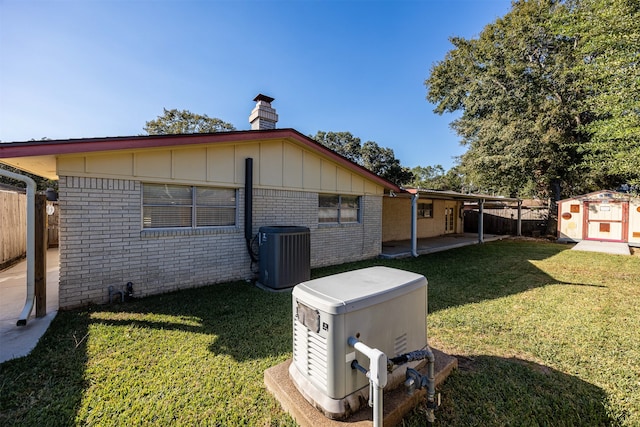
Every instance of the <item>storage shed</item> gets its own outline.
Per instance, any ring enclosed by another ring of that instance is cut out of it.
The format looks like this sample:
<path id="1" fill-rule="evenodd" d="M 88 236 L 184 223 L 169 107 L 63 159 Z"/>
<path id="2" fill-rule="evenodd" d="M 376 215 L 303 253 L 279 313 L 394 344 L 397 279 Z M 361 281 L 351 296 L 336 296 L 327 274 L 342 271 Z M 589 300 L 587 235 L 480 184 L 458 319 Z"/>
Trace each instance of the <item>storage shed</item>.
<path id="1" fill-rule="evenodd" d="M 594 240 L 627 243 L 631 246 L 640 246 L 640 197 L 635 197 L 629 194 L 612 191 L 604 190 L 558 201 L 558 241 L 565 242 L 575 242 L 583 240 Z"/>

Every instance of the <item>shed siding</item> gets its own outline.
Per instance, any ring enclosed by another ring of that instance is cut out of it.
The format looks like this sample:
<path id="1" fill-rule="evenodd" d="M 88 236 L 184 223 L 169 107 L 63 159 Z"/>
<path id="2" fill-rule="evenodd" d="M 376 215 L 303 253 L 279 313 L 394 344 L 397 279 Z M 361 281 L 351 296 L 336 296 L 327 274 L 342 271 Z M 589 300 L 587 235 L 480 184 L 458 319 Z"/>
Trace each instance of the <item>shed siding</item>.
<path id="1" fill-rule="evenodd" d="M 636 246 L 640 246 L 640 198 L 635 198 L 630 200 L 629 207 L 629 244 Z"/>
<path id="2" fill-rule="evenodd" d="M 585 220 L 585 202 L 589 202 L 589 204 L 600 203 L 625 203 L 625 207 L 623 211 L 622 224 L 626 224 L 627 233 L 622 235 L 622 240 L 633 246 L 640 246 L 640 198 L 621 193 L 610 192 L 605 190 L 563 200 L 558 203 L 558 241 L 565 242 L 574 242 L 582 240 L 587 232 L 591 239 L 596 239 L 599 237 L 596 230 L 584 228 Z M 614 222 L 611 225 L 612 234 L 619 230 L 614 227 L 620 227 L 624 230 L 625 226 Z M 628 210 L 626 207 L 626 203 L 628 203 Z M 572 205 L 574 208 L 572 212 Z"/>
<path id="3" fill-rule="evenodd" d="M 558 203 L 559 238 L 560 241 L 572 241 L 581 240 L 583 235 L 584 206 L 582 201 L 577 199 L 569 199 Z M 563 218 L 563 214 L 569 214 L 571 217 L 567 219 Z M 571 212 L 571 205 L 579 207 L 574 208 L 574 212 Z"/>
<path id="4" fill-rule="evenodd" d="M 113 286 L 119 290 L 129 281 L 133 282 L 136 297 L 228 281 L 254 278 L 244 240 L 244 190 L 239 190 L 237 227 L 223 229 L 149 230 L 141 230 L 142 180 L 102 178 L 79 176 L 60 176 L 59 186 L 60 204 L 60 307 L 64 309 L 95 303 L 108 303 L 108 287 Z M 382 196 L 362 196 L 361 208 L 362 222 L 355 224 L 318 226 L 318 192 L 254 188 L 253 234 L 264 225 L 296 225 L 309 227 L 311 232 L 311 266 L 315 267 L 375 257 L 381 252 L 381 226 Z"/>

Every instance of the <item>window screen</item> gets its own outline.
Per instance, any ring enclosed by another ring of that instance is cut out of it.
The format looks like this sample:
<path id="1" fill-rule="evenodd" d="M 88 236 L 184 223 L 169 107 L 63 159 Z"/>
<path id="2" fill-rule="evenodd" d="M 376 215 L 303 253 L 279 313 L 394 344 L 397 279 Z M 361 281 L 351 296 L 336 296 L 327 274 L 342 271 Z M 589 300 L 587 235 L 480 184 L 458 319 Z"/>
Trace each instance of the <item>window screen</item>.
<path id="1" fill-rule="evenodd" d="M 232 226 L 236 224 L 236 190 L 232 189 L 158 184 L 143 184 L 143 228 L 207 227 L 226 226 Z"/>
<path id="2" fill-rule="evenodd" d="M 431 202 L 429 203 L 418 203 L 418 207 L 417 216 L 423 218 L 432 218 L 433 216 L 433 203 Z"/>
<path id="3" fill-rule="evenodd" d="M 360 218 L 360 196 L 326 195 L 319 195 L 318 217 L 319 223 L 350 223 L 359 222 Z"/>

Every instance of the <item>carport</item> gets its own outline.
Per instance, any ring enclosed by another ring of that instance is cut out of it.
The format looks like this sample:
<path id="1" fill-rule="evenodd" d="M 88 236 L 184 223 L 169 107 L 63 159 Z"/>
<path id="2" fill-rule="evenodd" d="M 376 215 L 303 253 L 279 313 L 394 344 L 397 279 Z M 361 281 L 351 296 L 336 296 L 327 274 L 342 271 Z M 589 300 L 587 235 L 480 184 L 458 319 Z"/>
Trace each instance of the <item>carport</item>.
<path id="1" fill-rule="evenodd" d="M 385 197 L 383 208 L 383 254 L 396 251 L 388 251 L 392 247 L 405 247 L 409 241 L 409 255 L 417 256 L 428 251 L 429 245 L 440 246 L 448 246 L 462 243 L 469 244 L 473 241 L 477 243 L 483 243 L 489 239 L 495 239 L 494 235 L 488 236 L 484 234 L 483 217 L 484 206 L 486 202 L 496 202 L 517 204 L 517 228 L 516 235 L 521 236 L 522 213 L 521 209 L 522 199 L 479 194 L 468 194 L 450 191 L 415 189 L 406 189 L 401 194 L 392 193 Z M 464 234 L 463 217 L 463 209 L 465 204 L 478 206 L 479 214 L 477 235 Z"/>

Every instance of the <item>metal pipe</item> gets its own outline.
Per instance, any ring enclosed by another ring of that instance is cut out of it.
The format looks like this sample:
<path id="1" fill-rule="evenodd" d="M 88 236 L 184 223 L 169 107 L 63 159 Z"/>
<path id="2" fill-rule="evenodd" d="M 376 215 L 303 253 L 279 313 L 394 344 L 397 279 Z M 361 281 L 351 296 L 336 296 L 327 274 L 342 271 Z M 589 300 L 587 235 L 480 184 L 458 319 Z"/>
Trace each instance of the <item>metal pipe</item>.
<path id="1" fill-rule="evenodd" d="M 25 304 L 17 322 L 17 326 L 22 326 L 26 325 L 28 319 L 33 309 L 35 301 L 35 200 L 36 184 L 34 180 L 29 177 L 15 173 L 6 170 L 0 169 L 0 176 L 3 176 L 25 182 L 27 186 L 26 192 L 27 200 L 27 235 L 26 239 L 27 273 L 27 283 L 26 281 L 27 294 Z"/>
<path id="2" fill-rule="evenodd" d="M 387 356 L 381 351 L 377 349 L 372 349 L 353 337 L 348 337 L 348 344 L 365 355 L 370 359 L 370 368 L 366 375 L 369 379 L 370 383 L 370 393 L 369 400 L 373 410 L 373 427 L 382 427 L 384 418 L 383 415 L 383 389 L 387 383 Z"/>
<path id="3" fill-rule="evenodd" d="M 409 387 L 410 394 L 416 388 L 427 388 L 427 409 L 426 413 L 427 425 L 431 426 L 435 419 L 435 410 L 439 404 L 436 402 L 435 381 L 435 356 L 431 348 L 427 345 L 424 349 L 409 352 L 395 357 L 388 360 L 388 370 L 392 370 L 395 365 L 401 365 L 413 361 L 427 359 L 427 373 L 426 377 L 422 375 L 416 370 L 411 368 L 407 368 L 407 382 L 404 384 Z"/>
<path id="4" fill-rule="evenodd" d="M 413 257 L 418 257 L 417 246 L 417 208 L 419 196 L 418 191 L 412 195 L 411 204 L 411 253 Z"/>

